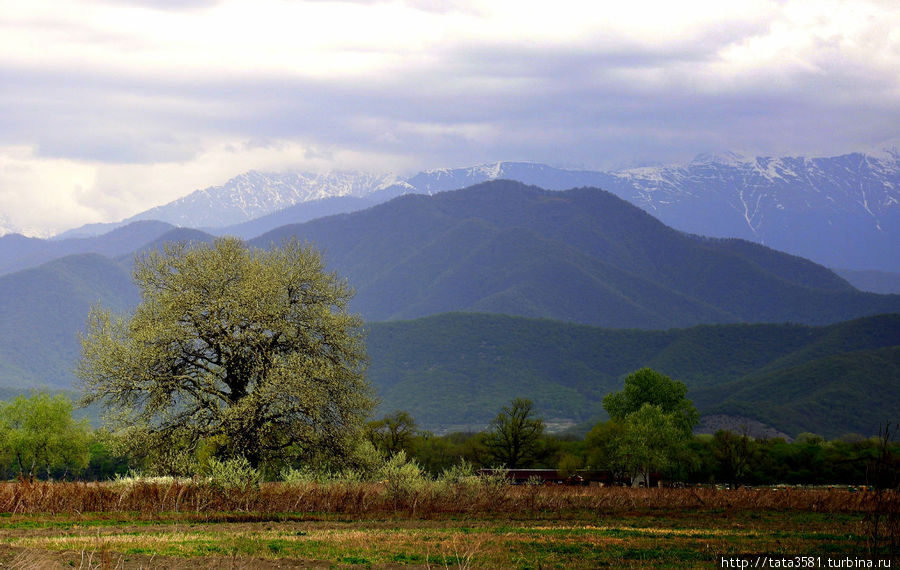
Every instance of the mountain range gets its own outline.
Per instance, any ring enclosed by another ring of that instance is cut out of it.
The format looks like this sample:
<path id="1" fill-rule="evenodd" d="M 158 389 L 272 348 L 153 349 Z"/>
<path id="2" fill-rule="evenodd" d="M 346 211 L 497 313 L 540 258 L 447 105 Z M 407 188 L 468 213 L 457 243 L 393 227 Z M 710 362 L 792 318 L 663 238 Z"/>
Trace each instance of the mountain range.
<path id="1" fill-rule="evenodd" d="M 823 324 L 871 314 L 900 310 L 900 296 L 863 294 L 828 269 L 803 259 L 742 240 L 702 238 L 681 233 L 606 191 L 586 188 L 552 192 L 510 181 L 492 181 L 457 191 L 426 195 L 406 195 L 366 210 L 282 227 L 248 241 L 252 245 L 265 248 L 291 238 L 312 242 L 325 252 L 326 262 L 357 289 L 352 307 L 369 320 L 409 319 L 449 311 L 489 312 L 555 319 L 609 327 L 661 328 L 732 322 L 793 322 Z"/>
<path id="2" fill-rule="evenodd" d="M 516 396 L 532 397 L 544 415 L 578 421 L 599 417 L 601 397 L 628 371 L 650 364 L 689 383 L 702 411 L 754 417 L 792 435 L 805 429 L 867 432 L 867 427 L 846 417 L 829 428 L 826 418 L 837 418 L 834 401 L 849 400 L 866 421 L 885 415 L 884 406 L 896 406 L 897 315 L 875 316 L 900 312 L 900 296 L 862 293 L 832 271 L 815 263 L 744 240 L 704 238 L 679 232 L 612 194 L 592 187 L 550 191 L 507 180 L 495 180 L 457 191 L 405 195 L 363 210 L 281 227 L 249 240 L 250 245 L 267 248 L 288 238 L 310 241 L 322 250 L 327 266 L 347 278 L 357 292 L 351 307 L 365 317 L 369 334 L 371 377 L 388 412 L 390 407 L 409 409 L 425 426 L 486 423 L 500 406 Z M 20 236 L 4 236 L 27 242 L 36 254 L 52 255 L 39 248 L 65 248 L 72 253 L 40 265 L 0 275 L 0 387 L 70 386 L 81 331 L 90 306 L 98 301 L 121 312 L 135 305 L 139 296 L 129 277 L 134 254 L 170 241 L 210 241 L 214 235 L 161 222 L 141 221 L 93 238 L 30 242 Z M 800 325 L 745 325 L 741 322 L 805 323 Z M 794 377 L 803 388 L 790 392 Z M 461 311 L 470 313 L 451 317 L 440 314 Z"/>
<path id="3" fill-rule="evenodd" d="M 95 224 L 63 233 L 57 239 L 95 235 L 133 221 L 153 219 L 176 225 L 203 229 L 211 233 L 250 237 L 284 224 L 302 222 L 324 215 L 358 210 L 406 193 L 432 194 L 497 179 L 515 180 L 550 190 L 561 190 L 583 186 L 599 187 L 629 201 L 678 230 L 713 237 L 739 237 L 808 258 L 833 268 L 900 272 L 900 256 L 895 255 L 900 238 L 900 155 L 893 152 L 880 155 L 852 154 L 825 158 L 780 157 L 744 158 L 734 154 L 700 157 L 685 165 L 635 168 L 610 172 L 562 169 L 534 163 L 504 162 L 467 168 L 428 170 L 407 178 L 346 171 L 315 175 L 298 173 L 272 174 L 250 171 L 219 186 L 197 191 L 181 199 L 144 212 L 116 224 Z M 288 208 L 283 214 L 246 226 L 241 225 Z"/>

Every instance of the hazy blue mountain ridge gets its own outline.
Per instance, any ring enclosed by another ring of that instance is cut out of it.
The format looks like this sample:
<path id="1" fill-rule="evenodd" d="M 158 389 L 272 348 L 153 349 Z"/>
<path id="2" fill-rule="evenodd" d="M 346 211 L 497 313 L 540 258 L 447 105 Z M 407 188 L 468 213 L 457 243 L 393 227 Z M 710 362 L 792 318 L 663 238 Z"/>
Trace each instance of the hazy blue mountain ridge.
<path id="1" fill-rule="evenodd" d="M 0 274 L 7 273 L 30 267 L 35 267 L 43 263 L 66 256 L 87 253 L 94 253 L 112 257 L 130 253 L 140 246 L 161 236 L 173 228 L 171 224 L 149 220 L 128 224 L 98 236 L 55 240 L 47 240 L 26 237 L 18 234 L 9 234 L 0 236 Z"/>
<path id="2" fill-rule="evenodd" d="M 859 290 L 883 294 L 900 294 L 900 273 L 895 273 L 870 270 L 861 270 L 833 269 L 837 274 L 846 280 Z"/>
<path id="3" fill-rule="evenodd" d="M 5 386 L 25 387 L 47 385 L 69 389 L 74 379 L 73 370 L 80 348 L 78 333 L 84 330 L 90 308 L 98 303 L 117 312 L 123 312 L 135 306 L 139 299 L 138 291 L 131 279 L 130 271 L 124 265 L 98 254 L 81 254 L 61 258 L 40 266 L 0 277 L 0 378 Z"/>

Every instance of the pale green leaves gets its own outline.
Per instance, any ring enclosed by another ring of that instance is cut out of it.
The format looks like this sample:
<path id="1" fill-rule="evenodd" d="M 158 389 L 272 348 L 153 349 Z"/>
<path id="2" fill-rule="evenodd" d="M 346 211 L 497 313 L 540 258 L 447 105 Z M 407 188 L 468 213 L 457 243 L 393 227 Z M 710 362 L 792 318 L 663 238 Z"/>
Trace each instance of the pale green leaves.
<path id="1" fill-rule="evenodd" d="M 193 450 L 204 440 L 220 441 L 222 458 L 244 456 L 255 466 L 263 462 L 288 460 L 306 449 L 355 432 L 372 404 L 369 388 L 362 375 L 366 360 L 360 319 L 346 311 L 352 293 L 344 281 L 325 271 L 320 254 L 294 240 L 270 251 L 247 248 L 239 239 L 223 238 L 210 245 L 172 245 L 137 260 L 134 277 L 141 290 L 143 300 L 129 319 L 115 318 L 99 309 L 92 312 L 78 372 L 86 388 L 85 401 L 101 400 L 118 412 L 119 427 L 139 423 L 147 433 Z"/>

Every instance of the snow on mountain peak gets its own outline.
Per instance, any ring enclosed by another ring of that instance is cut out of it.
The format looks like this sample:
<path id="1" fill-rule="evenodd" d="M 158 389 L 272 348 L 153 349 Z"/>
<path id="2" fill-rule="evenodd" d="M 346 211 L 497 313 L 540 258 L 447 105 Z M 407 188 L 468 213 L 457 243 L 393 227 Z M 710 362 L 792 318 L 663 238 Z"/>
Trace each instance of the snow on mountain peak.
<path id="1" fill-rule="evenodd" d="M 164 221 L 177 225 L 196 227 L 217 227 L 243 222 L 299 203 L 334 197 L 351 196 L 361 197 L 375 190 L 387 188 L 398 182 L 394 174 L 375 174 L 363 172 L 338 170 L 322 173 L 295 172 L 269 173 L 252 170 L 231 178 L 222 185 L 199 190 L 172 202 L 143 212 L 125 221 L 152 219 Z"/>

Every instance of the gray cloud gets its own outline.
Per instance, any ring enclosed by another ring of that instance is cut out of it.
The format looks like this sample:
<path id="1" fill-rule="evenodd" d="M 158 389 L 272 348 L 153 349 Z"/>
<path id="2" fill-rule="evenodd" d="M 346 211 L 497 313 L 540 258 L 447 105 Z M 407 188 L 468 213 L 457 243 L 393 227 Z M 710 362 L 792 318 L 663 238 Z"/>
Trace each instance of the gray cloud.
<path id="1" fill-rule="evenodd" d="M 721 27 L 663 47 L 611 37 L 599 47 L 535 47 L 475 42 L 440 50 L 431 64 L 412 64 L 374 79 L 303 79 L 232 72 L 227 76 L 190 78 L 136 70 L 126 75 L 98 70 L 0 68 L 0 141 L 11 144 L 29 141 L 41 156 L 118 163 L 147 163 L 188 160 L 198 152 L 197 141 L 210 137 L 249 141 L 308 139 L 320 145 L 414 156 L 427 165 L 518 158 L 600 166 L 642 155 L 668 160 L 722 147 L 766 151 L 837 152 L 895 137 L 900 118 L 896 77 L 842 56 L 838 45 L 824 45 L 806 70 L 764 69 L 732 86 L 728 80 L 697 71 L 715 62 L 723 49 L 765 32 L 765 22 Z M 148 2 L 163 7 L 170 2 Z"/>

